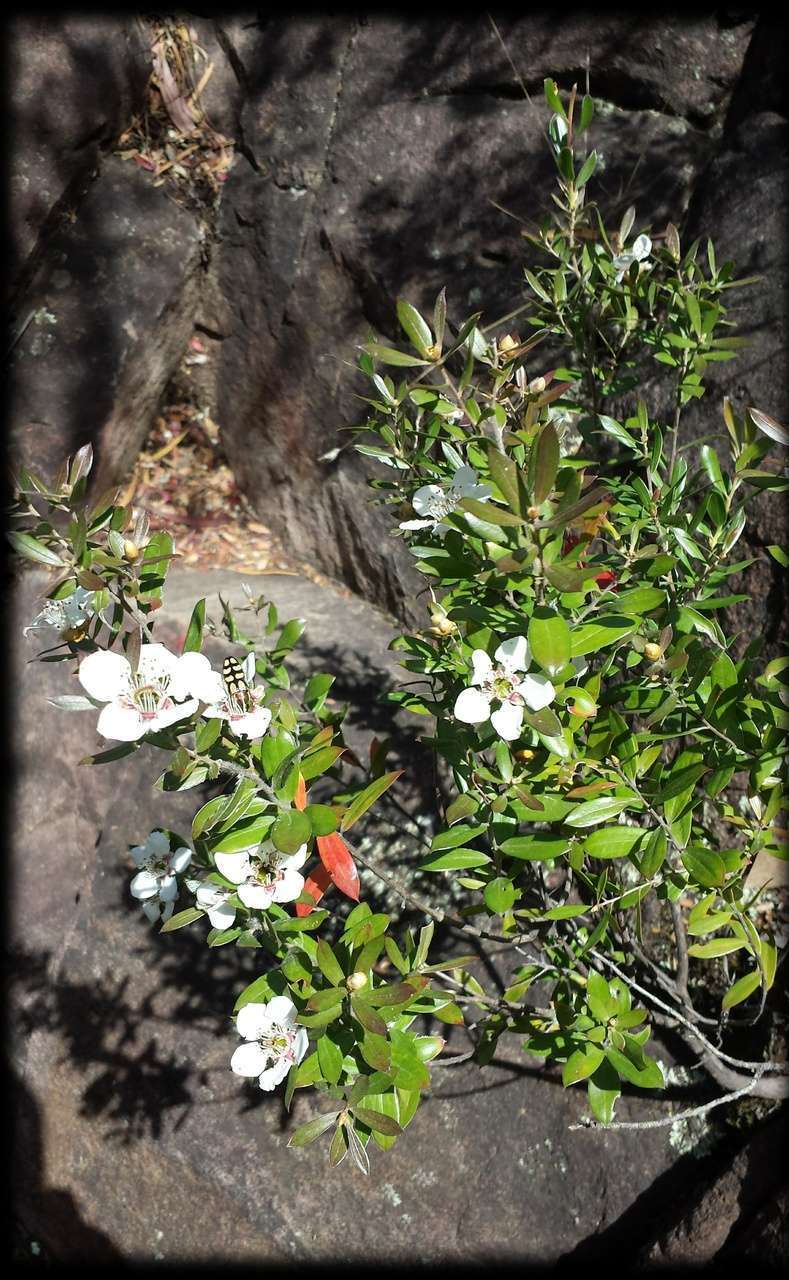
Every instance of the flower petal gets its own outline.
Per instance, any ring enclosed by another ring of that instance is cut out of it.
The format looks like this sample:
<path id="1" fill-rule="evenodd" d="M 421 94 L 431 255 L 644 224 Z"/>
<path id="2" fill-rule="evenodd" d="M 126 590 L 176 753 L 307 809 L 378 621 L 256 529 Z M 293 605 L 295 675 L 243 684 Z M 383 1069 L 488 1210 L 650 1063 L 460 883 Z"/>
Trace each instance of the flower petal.
<path id="1" fill-rule="evenodd" d="M 239 717 L 229 717 L 225 715 L 223 718 L 227 719 L 232 733 L 239 735 L 244 735 L 250 739 L 260 738 L 267 732 L 273 714 L 269 708 L 259 708 L 254 711 Z"/>
<path id="2" fill-rule="evenodd" d="M 491 714 L 491 723 L 500 737 L 505 740 L 512 741 L 518 738 L 521 732 L 523 719 L 523 705 L 505 701 L 498 709 Z"/>
<path id="3" fill-rule="evenodd" d="M 174 703 L 168 708 L 163 708 L 150 720 L 146 723 L 145 732 L 153 732 L 166 727 L 193 714 L 198 708 L 198 700 L 192 699 L 186 702 Z"/>
<path id="4" fill-rule="evenodd" d="M 271 1021 L 275 1022 L 283 1026 L 292 1025 L 295 1021 L 297 1010 L 295 1005 L 287 996 L 274 996 L 267 1004 L 267 1010 Z"/>
<path id="5" fill-rule="evenodd" d="M 465 723 L 474 724 L 482 723 L 490 717 L 490 697 L 477 688 L 467 688 L 461 692 L 455 703 L 454 714 L 457 719 Z"/>
<path id="6" fill-rule="evenodd" d="M 307 1052 L 309 1040 L 306 1028 L 300 1027 L 297 1032 L 293 1044 L 293 1053 L 296 1062 L 300 1062 Z"/>
<path id="7" fill-rule="evenodd" d="M 284 1080 L 288 1073 L 292 1064 L 288 1060 L 283 1057 L 261 1073 L 259 1077 L 259 1087 L 266 1091 L 271 1091 L 275 1088 Z"/>
<path id="8" fill-rule="evenodd" d="M 172 855 L 170 859 L 170 867 L 172 872 L 179 875 L 190 863 L 192 856 L 192 850 L 187 847 L 179 847 Z"/>
<path id="9" fill-rule="evenodd" d="M 284 859 L 281 864 L 283 870 L 289 871 L 298 870 L 304 863 L 308 856 L 308 847 L 306 843 L 298 848 L 295 852 Z"/>
<path id="10" fill-rule="evenodd" d="M 212 927 L 219 930 L 223 930 L 232 926 L 235 920 L 236 912 L 235 908 L 230 904 L 225 901 L 214 906 L 207 910 L 208 919 Z"/>
<path id="11" fill-rule="evenodd" d="M 191 697 L 206 702 L 212 702 L 223 697 L 223 687 L 220 675 L 212 669 L 209 659 L 203 653 L 189 652 L 180 656 L 177 660 L 170 683 L 170 694 L 177 699 Z"/>
<path id="12" fill-rule="evenodd" d="M 131 672 L 130 664 L 124 656 L 116 652 L 100 650 L 89 655 L 80 663 L 78 674 L 79 680 L 88 695 L 100 702 L 110 702 L 128 689 Z"/>
<path id="13" fill-rule="evenodd" d="M 433 521 L 428 519 L 419 519 L 400 522 L 399 528 L 407 530 L 411 530 L 424 528 L 432 526 Z"/>
<path id="14" fill-rule="evenodd" d="M 250 873 L 250 865 L 248 853 L 244 852 L 229 854 L 219 852 L 214 855 L 214 859 L 218 871 L 228 880 L 235 884 L 240 884 L 246 880 Z"/>
<path id="15" fill-rule="evenodd" d="M 268 1004 L 260 1002 L 250 1002 L 242 1007 L 237 1016 L 236 1023 L 237 1032 L 246 1040 L 252 1041 L 257 1039 L 268 1032 L 273 1020 L 269 1012 Z"/>
<path id="16" fill-rule="evenodd" d="M 169 682 L 175 672 L 178 662 L 178 657 L 160 643 L 145 643 L 141 647 L 138 665 L 138 674 L 145 682 L 161 680 Z"/>
<path id="17" fill-rule="evenodd" d="M 97 732 L 105 738 L 122 741 L 133 741 L 142 737 L 147 730 L 147 726 L 139 712 L 134 708 L 124 706 L 118 702 L 108 702 L 99 715 L 97 723 Z"/>
<path id="18" fill-rule="evenodd" d="M 304 877 L 296 870 L 285 870 L 281 879 L 274 885 L 273 900 L 278 903 L 295 901 L 299 896 L 304 886 Z"/>
<path id="19" fill-rule="evenodd" d="M 232 1056 L 230 1065 L 233 1072 L 242 1076 L 252 1078 L 260 1075 L 266 1067 L 268 1060 L 268 1056 L 260 1045 L 256 1043 L 246 1043 L 237 1047 Z"/>
<path id="20" fill-rule="evenodd" d="M 174 875 L 165 875 L 160 878 L 159 891 L 160 898 L 165 902 L 170 902 L 175 900 L 178 895 L 178 887 L 176 879 Z"/>
<path id="21" fill-rule="evenodd" d="M 130 891 L 133 896 L 138 899 L 145 899 L 158 894 L 159 884 L 159 878 L 148 870 L 143 870 L 134 876 L 130 884 Z"/>
<path id="22" fill-rule="evenodd" d="M 268 908 L 274 900 L 275 886 L 252 883 L 244 883 L 239 886 L 238 896 L 242 903 L 251 909 L 264 910 Z"/>
<path id="23" fill-rule="evenodd" d="M 252 685 L 255 677 L 256 669 L 256 660 L 254 651 L 250 651 L 247 655 L 242 664 L 242 671 L 248 685 Z"/>
<path id="24" fill-rule="evenodd" d="M 434 514 L 436 503 L 441 501 L 445 498 L 444 490 L 437 484 L 423 486 L 414 493 L 411 503 L 419 516 L 430 516 Z"/>
<path id="25" fill-rule="evenodd" d="M 634 258 L 640 262 L 644 260 L 652 251 L 652 242 L 649 236 L 645 234 L 641 234 L 635 240 L 632 247 L 632 253 Z"/>
<path id="26" fill-rule="evenodd" d="M 146 916 L 151 923 L 155 923 L 161 917 L 160 904 L 158 898 L 154 898 L 143 903 L 143 910 Z"/>
<path id="27" fill-rule="evenodd" d="M 526 703 L 531 710 L 537 711 L 549 705 L 555 699 L 555 688 L 548 678 L 539 674 L 530 674 L 523 677 L 518 686 L 518 692 L 524 699 Z"/>
<path id="28" fill-rule="evenodd" d="M 471 683 L 475 685 L 480 684 L 491 674 L 493 667 L 492 661 L 487 653 L 483 650 L 479 649 L 475 649 L 472 654 L 472 662 L 473 674 Z"/>
<path id="29" fill-rule="evenodd" d="M 531 654 L 529 644 L 525 637 L 519 635 L 503 641 L 496 650 L 494 656 L 508 672 L 526 670 L 531 660 Z"/>
<path id="30" fill-rule="evenodd" d="M 456 470 L 452 480 L 451 489 L 462 496 L 469 496 L 463 491 L 476 485 L 478 480 L 478 473 L 471 467 L 467 465 L 463 465 Z"/>
<path id="31" fill-rule="evenodd" d="M 144 846 L 148 856 L 159 858 L 163 858 L 170 854 L 170 838 L 163 830 L 157 829 L 149 834 Z"/>

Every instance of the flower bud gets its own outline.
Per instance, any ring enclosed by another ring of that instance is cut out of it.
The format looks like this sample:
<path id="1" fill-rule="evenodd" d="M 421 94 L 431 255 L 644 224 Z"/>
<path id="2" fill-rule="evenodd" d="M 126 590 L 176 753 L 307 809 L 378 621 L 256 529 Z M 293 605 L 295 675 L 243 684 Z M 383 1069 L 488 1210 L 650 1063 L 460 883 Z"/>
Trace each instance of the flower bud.
<path id="1" fill-rule="evenodd" d="M 519 344 L 509 333 L 499 340 L 498 345 L 498 349 L 500 353 L 504 353 L 516 350 Z"/>
<path id="2" fill-rule="evenodd" d="M 652 642 L 648 642 L 644 648 L 644 656 L 652 662 L 657 661 L 662 655 L 662 651 L 659 644 Z"/>
<path id="3" fill-rule="evenodd" d="M 545 390 L 546 384 L 545 377 L 540 376 L 530 381 L 528 390 L 532 394 L 537 394 L 541 393 Z"/>
<path id="4" fill-rule="evenodd" d="M 72 643 L 77 643 L 85 639 L 87 632 L 82 625 L 64 629 L 61 633 L 62 640 Z"/>
<path id="5" fill-rule="evenodd" d="M 347 977 L 345 985 L 350 994 L 358 991 L 367 985 L 368 979 L 366 974 L 360 971 L 356 971 Z"/>
<path id="6" fill-rule="evenodd" d="M 527 516 L 531 519 L 535 519 L 539 518 L 540 512 L 540 507 L 532 505 L 527 508 Z"/>
<path id="7" fill-rule="evenodd" d="M 454 633 L 457 629 L 457 625 L 444 614 L 435 612 L 430 614 L 430 617 L 432 625 L 431 629 L 441 635 L 446 636 Z"/>
<path id="8" fill-rule="evenodd" d="M 535 751 L 527 748 L 517 750 L 513 753 L 516 759 L 523 761 L 531 761 L 535 756 Z"/>
<path id="9" fill-rule="evenodd" d="M 138 559 L 139 554 L 139 550 L 136 544 L 130 540 L 125 540 L 123 546 L 124 556 L 128 562 L 132 563 Z"/>

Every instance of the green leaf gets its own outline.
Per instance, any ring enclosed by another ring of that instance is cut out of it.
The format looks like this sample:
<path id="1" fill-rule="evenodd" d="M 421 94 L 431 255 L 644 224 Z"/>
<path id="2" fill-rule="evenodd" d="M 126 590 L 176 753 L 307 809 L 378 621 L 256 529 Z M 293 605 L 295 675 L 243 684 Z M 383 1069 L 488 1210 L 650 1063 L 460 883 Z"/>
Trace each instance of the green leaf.
<path id="1" fill-rule="evenodd" d="M 528 627 L 528 641 L 533 657 L 540 667 L 553 677 L 569 662 L 571 652 L 571 633 L 565 619 L 555 611 L 544 607 L 534 608 Z"/>
<path id="2" fill-rule="evenodd" d="M 415 307 L 402 298 L 397 300 L 396 307 L 398 318 L 402 328 L 413 344 L 420 352 L 424 356 L 427 350 L 433 343 L 433 337 L 429 327 Z"/>
<path id="3" fill-rule="evenodd" d="M 637 620 L 630 618 L 623 618 L 615 616 L 603 616 L 592 622 L 573 628 L 571 635 L 570 653 L 573 657 L 587 655 L 614 644 L 635 631 L 638 625 Z"/>
<path id="4" fill-rule="evenodd" d="M 758 970 L 747 974 L 734 983 L 724 996 L 722 1002 L 722 1009 L 728 1009 L 743 1001 L 760 986 L 760 974 Z"/>
<path id="5" fill-rule="evenodd" d="M 535 505 L 540 506 L 550 494 L 555 481 L 561 456 L 558 435 L 552 423 L 547 423 L 541 431 L 533 447 L 530 462 L 530 473 L 532 496 Z"/>
<path id="6" fill-rule="evenodd" d="M 517 898 L 517 892 L 512 881 L 506 877 L 497 877 L 485 886 L 483 896 L 488 909 L 495 914 L 503 914 L 511 908 Z"/>
<path id="7" fill-rule="evenodd" d="M 596 1046 L 589 1044 L 583 1049 L 576 1050 L 568 1059 L 564 1066 L 562 1073 L 562 1080 L 565 1088 L 592 1075 L 604 1059 L 604 1051 Z"/>
<path id="8" fill-rule="evenodd" d="M 664 590 L 654 587 L 638 587 L 620 593 L 616 599 L 608 602 L 608 607 L 627 613 L 632 613 L 639 616 L 650 612 L 663 605 L 666 599 L 666 594 Z"/>
<path id="9" fill-rule="evenodd" d="M 292 810 L 282 814 L 275 822 L 271 830 L 271 838 L 276 848 L 280 851 L 287 854 L 294 854 L 302 845 L 307 843 L 313 834 L 310 821 L 305 813 L 297 810 Z"/>
<path id="10" fill-rule="evenodd" d="M 556 836 L 547 832 L 539 832 L 532 835 L 513 837 L 504 841 L 501 845 L 502 852 L 509 856 L 529 861 L 543 861 L 561 856 L 566 852 L 569 842 L 567 836 Z"/>
<path id="11" fill-rule="evenodd" d="M 318 1060 L 324 1077 L 329 1083 L 336 1084 L 339 1080 L 342 1073 L 342 1067 L 344 1056 L 342 1049 L 327 1035 L 322 1035 L 317 1042 Z"/>
<path id="12" fill-rule="evenodd" d="M 596 830 L 584 839 L 583 846 L 586 853 L 591 857 L 602 859 L 611 859 L 629 856 L 646 834 L 644 829 L 617 825 Z"/>
<path id="13" fill-rule="evenodd" d="M 604 797 L 583 803 L 574 808 L 564 819 L 567 825 L 578 828 L 589 827 L 608 820 L 634 804 L 633 800 Z"/>
<path id="14" fill-rule="evenodd" d="M 425 871 L 439 871 L 480 867 L 491 861 L 489 856 L 477 850 L 466 848 L 456 848 L 420 864 L 419 869 Z"/>
<path id="15" fill-rule="evenodd" d="M 580 188 L 585 185 L 594 172 L 597 161 L 597 154 L 595 150 L 592 150 L 585 161 L 576 179 L 576 186 Z"/>
<path id="16" fill-rule="evenodd" d="M 486 824 L 471 826 L 465 824 L 437 834 L 431 841 L 431 850 L 435 852 L 449 849 L 466 844 L 488 830 Z"/>
<path id="17" fill-rule="evenodd" d="M 290 1137 L 287 1144 L 290 1147 L 300 1147 L 305 1146 L 314 1141 L 330 1128 L 335 1122 L 339 1114 L 339 1109 L 317 1117 L 298 1127 Z"/>
<path id="18" fill-rule="evenodd" d="M 364 1106 L 356 1106 L 354 1110 L 354 1115 L 369 1128 L 379 1133 L 390 1136 L 399 1136 L 403 1130 L 394 1118 Z"/>
<path id="19" fill-rule="evenodd" d="M 330 834 L 337 830 L 338 821 L 335 811 L 329 806 L 321 804 L 311 804 L 306 806 L 304 812 L 310 823 L 314 835 L 325 835 Z"/>
<path id="20" fill-rule="evenodd" d="M 333 986 L 340 987 L 345 981 L 345 973 L 337 960 L 329 943 L 324 939 L 320 939 L 317 944 L 317 950 L 316 957 L 318 965 L 324 975 Z"/>
<path id="21" fill-rule="evenodd" d="M 515 461 L 491 445 L 487 452 L 488 463 L 491 477 L 501 492 L 512 511 L 520 517 L 524 514 L 522 499 L 525 490 L 525 486 L 519 476 L 519 469 Z"/>
<path id="22" fill-rule="evenodd" d="M 160 932 L 167 932 L 176 930 L 202 917 L 204 913 L 200 908 L 188 908 L 171 916 L 161 927 Z"/>
<path id="23" fill-rule="evenodd" d="M 704 959 L 713 958 L 729 954 L 746 946 L 745 942 L 741 939 L 730 937 L 725 937 L 711 940 L 705 943 L 691 945 L 688 949 L 688 954 L 695 957 Z"/>
<path id="24" fill-rule="evenodd" d="M 715 888 L 723 885 L 726 877 L 726 867 L 720 856 L 715 852 L 700 846 L 693 846 L 682 851 L 681 856 L 681 861 L 693 879 L 703 886 Z"/>
<path id="25" fill-rule="evenodd" d="M 206 602 L 204 597 L 195 604 L 188 627 L 182 651 L 183 653 L 194 652 L 199 652 L 201 648 L 205 619 L 205 610 Z"/>
<path id="26" fill-rule="evenodd" d="M 50 566 L 63 567 L 63 562 L 56 553 L 29 534 L 23 532 L 11 531 L 6 534 L 16 552 L 26 558 Z"/>
<path id="27" fill-rule="evenodd" d="M 370 342 L 363 345 L 365 350 L 382 361 L 386 364 L 398 366 L 424 366 L 430 362 L 411 356 L 403 352 L 375 342 Z"/>
<path id="28" fill-rule="evenodd" d="M 458 796 L 448 807 L 446 811 L 446 820 L 450 825 L 462 818 L 469 817 L 479 808 L 479 801 L 469 794 L 465 793 Z"/>
<path id="29" fill-rule="evenodd" d="M 397 770 L 383 775 L 368 785 L 361 793 L 356 796 L 344 814 L 339 829 L 344 832 L 350 829 L 358 820 L 393 784 L 403 771 Z"/>
<path id="30" fill-rule="evenodd" d="M 470 513 L 482 521 L 498 526 L 507 527 L 521 527 L 524 523 L 523 518 L 502 507 L 496 506 L 493 502 L 464 497 L 458 504 L 459 509 Z"/>

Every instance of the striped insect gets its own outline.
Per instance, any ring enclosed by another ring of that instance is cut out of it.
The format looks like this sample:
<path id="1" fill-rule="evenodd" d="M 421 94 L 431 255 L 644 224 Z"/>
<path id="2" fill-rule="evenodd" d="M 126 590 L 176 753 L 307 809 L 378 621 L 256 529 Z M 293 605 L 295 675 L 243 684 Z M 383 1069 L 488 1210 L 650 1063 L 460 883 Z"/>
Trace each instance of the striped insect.
<path id="1" fill-rule="evenodd" d="M 254 655 L 250 654 L 244 663 L 243 667 L 235 657 L 229 656 L 223 660 L 222 673 L 222 678 L 228 697 L 228 701 L 231 711 L 236 714 L 247 713 L 253 709 L 253 699 L 250 689 L 249 678 L 254 670 Z"/>

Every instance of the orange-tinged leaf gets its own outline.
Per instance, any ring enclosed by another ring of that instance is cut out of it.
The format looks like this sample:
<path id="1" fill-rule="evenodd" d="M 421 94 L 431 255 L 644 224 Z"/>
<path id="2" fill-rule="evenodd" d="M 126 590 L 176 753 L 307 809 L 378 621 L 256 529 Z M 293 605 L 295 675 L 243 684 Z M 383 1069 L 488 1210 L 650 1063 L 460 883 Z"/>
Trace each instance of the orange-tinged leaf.
<path id="1" fill-rule="evenodd" d="M 324 865 L 318 865 L 305 880 L 304 891 L 311 896 L 313 900 L 312 904 L 296 902 L 296 917 L 303 917 L 309 915 L 321 899 L 332 880 L 331 874 Z"/>
<path id="2" fill-rule="evenodd" d="M 319 855 L 325 869 L 333 882 L 342 892 L 355 901 L 359 901 L 359 875 L 348 848 L 339 834 L 335 833 L 324 836 L 317 836 L 316 841 Z"/>
<path id="3" fill-rule="evenodd" d="M 293 803 L 297 809 L 302 811 L 306 808 L 307 800 L 306 784 L 303 776 L 299 773 L 296 790 Z"/>

